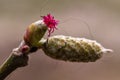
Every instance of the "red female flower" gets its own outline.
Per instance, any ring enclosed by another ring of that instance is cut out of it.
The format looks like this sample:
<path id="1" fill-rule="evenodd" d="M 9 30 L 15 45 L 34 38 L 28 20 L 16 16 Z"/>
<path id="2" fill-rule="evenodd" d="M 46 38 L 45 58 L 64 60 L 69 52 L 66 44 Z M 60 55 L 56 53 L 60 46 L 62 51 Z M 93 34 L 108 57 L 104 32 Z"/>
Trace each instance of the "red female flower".
<path id="1" fill-rule="evenodd" d="M 48 33 L 49 31 L 48 38 L 51 34 L 52 33 L 54 32 L 54 29 L 58 29 L 55 27 L 57 26 L 59 21 L 54 19 L 54 18 L 51 14 L 47 14 L 47 16 L 43 16 L 43 21 L 46 25 L 48 28 Z"/>

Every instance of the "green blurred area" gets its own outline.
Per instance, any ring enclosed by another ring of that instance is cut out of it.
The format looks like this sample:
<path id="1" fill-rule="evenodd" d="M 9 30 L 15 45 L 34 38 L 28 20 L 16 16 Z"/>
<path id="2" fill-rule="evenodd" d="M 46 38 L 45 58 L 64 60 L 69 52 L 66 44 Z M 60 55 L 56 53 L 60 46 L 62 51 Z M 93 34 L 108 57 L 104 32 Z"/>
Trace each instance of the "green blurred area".
<path id="1" fill-rule="evenodd" d="M 60 22 L 58 28 L 53 35 L 69 35 L 77 37 L 83 37 L 96 40 L 106 47 L 114 50 L 114 53 L 104 54 L 102 59 L 101 59 L 94 63 L 73 63 L 55 60 L 50 58 L 44 54 L 42 50 L 30 55 L 30 59 L 29 64 L 26 68 L 21 68 L 12 73 L 6 80 L 89 80 L 120 80 L 120 75 L 119 77 L 120 71 L 119 69 L 120 65 L 120 48 L 119 50 L 120 38 L 119 36 L 120 32 L 120 1 L 118 0 L 0 0 L 0 65 L 7 58 L 13 48 L 17 47 L 22 39 L 22 37 L 27 26 L 33 22 L 38 20 L 41 19 L 40 15 L 45 15 L 49 13 L 50 13 L 56 17 Z M 87 24 L 88 24 L 90 29 L 91 29 L 92 34 L 89 32 Z M 93 39 L 91 35 L 93 35 Z"/>

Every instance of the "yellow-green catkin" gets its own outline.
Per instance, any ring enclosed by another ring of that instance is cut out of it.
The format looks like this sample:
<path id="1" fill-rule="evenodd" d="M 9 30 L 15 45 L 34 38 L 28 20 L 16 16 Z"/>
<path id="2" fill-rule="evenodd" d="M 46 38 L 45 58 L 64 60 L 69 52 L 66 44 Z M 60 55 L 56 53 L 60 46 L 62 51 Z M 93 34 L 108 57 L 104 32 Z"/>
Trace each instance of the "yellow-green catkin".
<path id="1" fill-rule="evenodd" d="M 76 38 L 68 36 L 59 35 L 57 36 L 49 37 L 49 39 L 45 41 L 45 42 L 42 47 L 42 48 L 46 55 L 47 55 L 55 59 L 67 61 L 74 62 L 94 62 L 102 57 L 103 53 L 108 53 L 113 51 L 109 49 L 106 49 L 100 44 L 93 40 L 91 40 L 83 38 Z"/>

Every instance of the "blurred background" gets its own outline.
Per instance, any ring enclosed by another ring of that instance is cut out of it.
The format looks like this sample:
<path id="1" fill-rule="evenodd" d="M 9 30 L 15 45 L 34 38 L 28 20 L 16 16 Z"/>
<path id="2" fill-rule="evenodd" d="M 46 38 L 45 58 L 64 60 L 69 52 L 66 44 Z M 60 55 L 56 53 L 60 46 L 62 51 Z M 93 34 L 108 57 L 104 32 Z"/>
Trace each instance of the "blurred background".
<path id="1" fill-rule="evenodd" d="M 109 48 L 114 50 L 114 53 L 112 53 L 104 54 L 102 58 L 99 60 L 95 62 L 85 63 L 77 63 L 67 62 L 56 60 L 53 59 L 45 55 L 42 50 L 40 50 L 35 53 L 30 55 L 29 65 L 27 67 L 21 68 L 20 68 L 15 71 L 9 76 L 8 76 L 6 80 L 89 80 L 120 80 L 120 47 L 119 49 L 120 43 L 120 36 L 119 38 L 120 30 L 120 1 L 118 0 L 0 0 L 0 64 L 2 64 L 4 60 L 8 57 L 13 48 L 17 47 L 22 39 L 22 37 L 27 26 L 33 22 L 39 20 L 41 16 L 50 13 L 56 17 L 54 18 L 59 19 L 60 23 L 57 30 L 51 35 L 68 35 L 76 37 L 84 37 L 90 39 L 94 39 L 101 43 L 104 47 Z"/>

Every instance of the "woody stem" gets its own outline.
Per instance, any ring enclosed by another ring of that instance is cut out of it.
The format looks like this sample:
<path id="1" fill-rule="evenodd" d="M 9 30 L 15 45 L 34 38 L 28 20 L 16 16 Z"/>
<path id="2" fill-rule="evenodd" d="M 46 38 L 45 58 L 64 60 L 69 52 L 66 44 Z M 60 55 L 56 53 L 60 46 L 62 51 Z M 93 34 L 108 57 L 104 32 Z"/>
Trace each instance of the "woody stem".
<path id="1" fill-rule="evenodd" d="M 28 55 L 19 51 L 19 48 L 15 48 L 11 53 L 10 55 L 6 60 L 0 67 L 0 80 L 4 80 L 7 76 L 15 70 L 20 67 L 24 67 L 27 66 L 28 62 Z M 22 46 L 22 45 L 21 44 L 21 46 Z"/>

